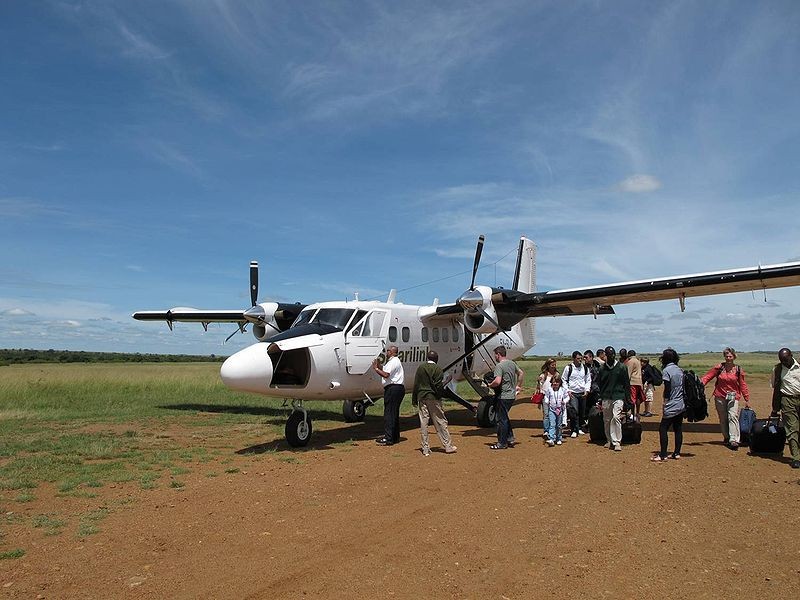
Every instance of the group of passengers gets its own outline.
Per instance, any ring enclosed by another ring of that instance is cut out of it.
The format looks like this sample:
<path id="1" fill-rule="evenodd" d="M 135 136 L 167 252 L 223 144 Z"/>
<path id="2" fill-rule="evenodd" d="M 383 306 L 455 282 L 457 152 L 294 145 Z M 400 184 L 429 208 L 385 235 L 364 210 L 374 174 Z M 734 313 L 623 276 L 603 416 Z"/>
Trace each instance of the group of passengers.
<path id="1" fill-rule="evenodd" d="M 668 457 L 679 460 L 682 441 L 682 423 L 684 416 L 683 371 L 677 367 L 680 357 L 672 348 L 665 349 L 660 358 L 663 373 L 645 357 L 639 358 L 635 350 L 620 349 L 618 359 L 614 347 L 609 346 L 594 353 L 590 350 L 572 352 L 572 359 L 559 374 L 556 358 L 549 358 L 542 365 L 533 401 L 540 399 L 543 414 L 544 436 L 550 446 L 561 444 L 561 429 L 569 430 L 572 439 L 588 431 L 591 408 L 596 407 L 596 415 L 602 409 L 605 434 L 609 448 L 620 452 L 622 448 L 622 426 L 624 421 L 637 422 L 643 417 L 647 418 L 655 416 L 652 410 L 656 388 L 663 385 L 662 419 L 659 427 L 661 450 L 653 458 L 656 463 L 667 459 L 667 431 L 671 427 L 675 434 L 675 451 Z M 749 409 L 749 392 L 743 371 L 735 363 L 736 353 L 731 347 L 723 351 L 724 361 L 707 372 L 701 380 L 704 385 L 715 379 L 714 397 L 725 444 L 735 450 L 739 445 L 738 405 L 741 398 Z"/>
<path id="2" fill-rule="evenodd" d="M 562 445 L 564 432 L 574 439 L 589 430 L 591 418 L 598 424 L 601 410 L 607 448 L 621 452 L 623 423 L 637 424 L 640 419 L 656 416 L 652 411 L 656 388 L 663 387 L 659 434 L 660 450 L 650 459 L 656 462 L 680 459 L 683 421 L 687 407 L 684 396 L 684 371 L 677 366 L 681 358 L 673 348 L 664 349 L 659 359 L 661 371 L 646 357 L 639 358 L 634 350 L 620 349 L 619 357 L 611 345 L 596 351 L 573 351 L 571 361 L 559 372 L 556 358 L 548 358 L 542 365 L 532 400 L 542 409 L 543 436 L 549 446 Z M 724 444 L 732 450 L 738 450 L 740 442 L 739 403 L 743 400 L 745 409 L 750 409 L 750 394 L 744 370 L 736 363 L 736 351 L 728 346 L 723 351 L 723 360 L 707 371 L 700 380 L 703 386 L 714 382 L 713 396 Z M 800 367 L 788 348 L 781 348 L 772 377 L 773 397 L 771 418 L 782 414 L 791 455 L 791 467 L 800 469 Z M 436 352 L 429 352 L 427 363 L 417 371 L 411 400 L 419 409 L 423 456 L 429 456 L 428 423 L 432 419 L 446 453 L 455 453 L 441 406 L 446 391 Z M 507 355 L 503 345 L 494 349 L 495 367 L 487 382 L 495 391 L 494 403 L 497 425 L 497 442 L 489 445 L 494 451 L 513 447 L 516 441 L 508 414 L 522 388 L 525 374 Z M 399 441 L 399 401 L 393 392 L 402 374 L 402 366 L 396 358 L 396 347 L 390 347 L 386 366 L 376 362 L 373 367 L 384 379 L 386 395 L 392 399 L 384 405 L 388 431 L 378 442 L 388 446 Z M 674 451 L 667 454 L 669 428 L 674 432 Z"/>

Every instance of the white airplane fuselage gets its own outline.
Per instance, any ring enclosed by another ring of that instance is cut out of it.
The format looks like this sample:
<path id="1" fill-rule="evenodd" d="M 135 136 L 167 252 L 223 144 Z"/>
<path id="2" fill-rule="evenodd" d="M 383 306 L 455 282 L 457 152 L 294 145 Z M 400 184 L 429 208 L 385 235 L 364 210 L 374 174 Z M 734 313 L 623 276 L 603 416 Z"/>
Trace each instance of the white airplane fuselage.
<path id="1" fill-rule="evenodd" d="M 361 400 L 381 397 L 383 390 L 381 378 L 372 368 L 372 361 L 376 358 L 383 360 L 387 346 L 396 345 L 404 370 L 406 389 L 411 390 L 418 365 L 426 361 L 427 352 L 434 349 L 439 355 L 439 365 L 443 367 L 464 354 L 467 332 L 457 316 L 431 316 L 436 307 L 356 300 L 347 302 L 325 302 L 307 306 L 293 326 L 281 334 L 250 346 L 229 357 L 221 367 L 221 378 L 229 388 L 268 396 L 302 400 Z M 533 345 L 533 328 L 526 318 L 521 324 L 497 336 L 475 352 L 472 359 L 472 372 L 483 373 L 494 367 L 492 349 L 499 345 L 506 347 L 509 358 L 518 358 Z M 462 378 L 462 366 L 460 362 L 449 369 L 445 377 Z M 474 343 L 478 343 L 486 335 L 475 334 Z M 529 334 L 522 333 L 528 327 Z"/>

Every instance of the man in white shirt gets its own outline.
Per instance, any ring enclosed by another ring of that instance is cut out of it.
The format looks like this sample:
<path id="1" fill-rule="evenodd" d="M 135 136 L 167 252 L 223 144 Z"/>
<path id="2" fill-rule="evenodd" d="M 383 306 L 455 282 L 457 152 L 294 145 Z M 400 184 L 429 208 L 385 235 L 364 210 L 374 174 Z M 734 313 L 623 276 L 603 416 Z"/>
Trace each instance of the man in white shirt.
<path id="1" fill-rule="evenodd" d="M 581 417 L 586 411 L 585 405 L 591 388 L 591 376 L 588 369 L 584 366 L 582 353 L 576 350 L 572 354 L 572 362 L 565 367 L 562 376 L 562 382 L 569 395 L 569 405 L 570 421 L 572 432 L 570 437 L 574 438 L 585 432 L 581 428 Z"/>
<path id="2" fill-rule="evenodd" d="M 387 362 L 382 367 L 378 359 L 373 360 L 373 370 L 381 376 L 384 389 L 384 435 L 376 441 L 381 445 L 390 446 L 400 441 L 400 430 L 399 426 L 400 406 L 405 395 L 404 380 L 404 370 L 401 362 L 398 357 L 398 349 L 396 345 L 390 345 L 386 351 Z"/>
<path id="3" fill-rule="evenodd" d="M 791 468 L 800 469 L 800 366 L 794 358 L 790 349 L 782 348 L 778 354 L 779 363 L 775 367 L 771 381 L 773 388 L 772 417 L 782 412 L 787 441 L 792 459 L 790 464 Z"/>

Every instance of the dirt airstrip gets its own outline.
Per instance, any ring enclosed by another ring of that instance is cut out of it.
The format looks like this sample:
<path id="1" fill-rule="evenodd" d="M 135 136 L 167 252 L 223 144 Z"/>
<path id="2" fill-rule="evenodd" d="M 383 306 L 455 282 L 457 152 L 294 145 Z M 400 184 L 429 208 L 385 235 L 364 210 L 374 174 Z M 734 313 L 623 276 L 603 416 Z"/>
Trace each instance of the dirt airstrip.
<path id="1" fill-rule="evenodd" d="M 721 445 L 715 417 L 687 428 L 682 460 L 659 465 L 648 461 L 657 444 L 658 417 L 645 420 L 644 442 L 616 454 L 589 443 L 585 435 L 552 449 L 542 445 L 539 412 L 528 403 L 511 411 L 519 445 L 508 451 L 489 451 L 493 432 L 477 429 L 464 409 L 453 407 L 448 411 L 458 453 L 452 456 L 436 451 L 428 458 L 420 456 L 416 416 L 403 418 L 403 443 L 390 448 L 378 447 L 373 440 L 381 430 L 381 417 L 372 413 L 365 423 L 317 432 L 307 450 L 262 451 L 243 438 L 223 464 L 208 464 L 181 477 L 184 487 L 144 490 L 132 482 L 97 489 L 105 512 L 96 534 L 80 537 L 70 530 L 55 536 L 21 523 L 32 516 L 60 512 L 82 513 L 98 504 L 98 499 L 63 498 L 41 485 L 32 503 L 5 503 L 4 547 L 25 548 L 23 558 L 0 561 L 0 598 L 530 598 L 547 597 L 640 598 L 795 598 L 800 592 L 800 472 L 790 469 L 786 458 L 748 456 L 746 448 L 734 453 Z M 751 384 L 756 412 L 767 415 L 769 389 L 762 377 Z M 173 435 L 198 438 L 208 432 L 176 431 Z"/>

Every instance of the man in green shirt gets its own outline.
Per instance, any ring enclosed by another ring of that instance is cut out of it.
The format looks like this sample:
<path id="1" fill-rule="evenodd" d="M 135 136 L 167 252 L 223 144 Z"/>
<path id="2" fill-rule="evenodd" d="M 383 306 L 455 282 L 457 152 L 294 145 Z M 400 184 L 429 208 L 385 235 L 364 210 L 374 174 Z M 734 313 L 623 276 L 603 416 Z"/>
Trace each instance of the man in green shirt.
<path id="1" fill-rule="evenodd" d="M 600 367 L 598 376 L 599 394 L 602 404 L 606 437 L 609 442 L 609 448 L 621 452 L 622 426 L 621 417 L 625 402 L 630 400 L 630 381 L 627 367 L 622 362 L 616 361 L 616 351 L 612 346 L 605 347 L 606 362 Z"/>
<path id="2" fill-rule="evenodd" d="M 444 394 L 443 374 L 442 370 L 438 365 L 438 353 L 430 350 L 427 354 L 427 362 L 423 364 L 417 369 L 412 394 L 412 404 L 418 405 L 422 446 L 421 451 L 424 456 L 430 456 L 428 429 L 429 418 L 432 420 L 445 452 L 449 454 L 457 452 L 456 446 L 452 445 L 448 427 L 448 423 L 443 411 L 441 399 Z"/>

